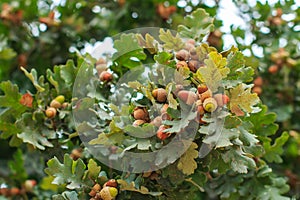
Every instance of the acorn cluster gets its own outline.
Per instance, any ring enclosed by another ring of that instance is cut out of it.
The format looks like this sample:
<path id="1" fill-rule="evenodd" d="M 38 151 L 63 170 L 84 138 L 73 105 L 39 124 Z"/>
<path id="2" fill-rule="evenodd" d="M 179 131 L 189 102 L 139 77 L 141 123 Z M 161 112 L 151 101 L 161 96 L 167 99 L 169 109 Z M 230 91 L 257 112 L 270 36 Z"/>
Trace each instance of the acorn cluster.
<path id="1" fill-rule="evenodd" d="M 69 107 L 69 103 L 65 102 L 65 97 L 62 95 L 60 95 L 58 96 L 51 101 L 49 107 L 45 110 L 45 114 L 47 117 L 48 118 L 53 118 L 57 115 L 58 109 L 64 109 L 68 107 Z"/>
<path id="2" fill-rule="evenodd" d="M 96 68 L 98 76 L 99 76 L 99 80 L 103 82 L 108 82 L 112 81 L 113 77 L 113 75 L 109 72 L 107 71 L 108 69 L 106 60 L 104 58 L 100 58 L 96 63 Z"/>
<path id="3" fill-rule="evenodd" d="M 101 188 L 101 185 L 97 183 L 94 185 L 89 193 L 89 196 L 91 196 L 90 200 L 114 200 L 118 194 L 118 184 L 116 180 L 114 179 L 110 179 L 112 180 L 108 180 Z"/>
<path id="4" fill-rule="evenodd" d="M 204 84 L 200 84 L 197 88 L 197 92 L 187 90 L 186 91 L 182 85 L 177 85 L 176 89 L 173 91 L 172 95 L 176 97 L 186 104 L 191 106 L 194 104 L 198 115 L 195 120 L 200 123 L 205 123 L 201 119 L 205 113 L 211 113 L 215 111 L 218 107 L 222 107 L 229 102 L 229 98 L 227 95 L 219 93 L 213 94 L 211 90 Z M 172 120 L 172 118 L 167 111 L 169 106 L 167 102 L 167 91 L 163 88 L 157 88 L 152 90 L 152 94 L 156 101 L 161 104 L 160 114 L 152 120 L 150 120 L 149 113 L 146 107 L 135 107 L 134 111 L 133 111 L 132 115 L 135 120 L 133 123 L 133 126 L 139 126 L 148 123 L 152 124 L 158 128 L 156 135 L 160 140 L 164 140 L 171 136 L 171 133 L 164 131 L 170 127 L 161 123 L 165 120 Z"/>
<path id="5" fill-rule="evenodd" d="M 290 54 L 283 48 L 279 48 L 277 52 L 273 52 L 271 55 L 271 60 L 274 64 L 271 65 L 268 69 L 269 73 L 274 74 L 276 74 L 283 66 L 294 67 L 297 63 L 297 61 L 291 58 L 290 59 Z"/>
<path id="6" fill-rule="evenodd" d="M 29 193 L 33 192 L 33 190 L 37 183 L 36 181 L 32 179 L 28 179 L 22 184 L 21 188 L 15 187 L 7 188 L 9 187 L 4 187 L 0 188 L 0 196 L 10 197 L 14 197 L 25 194 L 25 193 Z"/>

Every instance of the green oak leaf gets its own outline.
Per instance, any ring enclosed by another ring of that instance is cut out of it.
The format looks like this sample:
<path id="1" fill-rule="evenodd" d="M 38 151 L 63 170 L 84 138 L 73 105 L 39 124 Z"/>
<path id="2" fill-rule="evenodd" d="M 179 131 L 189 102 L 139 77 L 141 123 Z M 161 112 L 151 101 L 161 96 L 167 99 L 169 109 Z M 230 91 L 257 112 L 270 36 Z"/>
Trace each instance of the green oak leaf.
<path id="1" fill-rule="evenodd" d="M 131 181 L 133 182 L 128 183 L 127 181 L 120 179 L 117 180 L 117 181 L 120 187 L 120 191 L 128 191 L 137 192 L 145 195 L 158 196 L 162 195 L 162 192 L 153 192 L 149 191 L 149 189 L 143 186 L 141 186 L 138 188 L 136 188 L 136 186 L 135 182 Z"/>
<path id="2" fill-rule="evenodd" d="M 83 185 L 83 179 L 86 167 L 85 163 L 80 159 L 73 161 L 69 154 L 65 154 L 63 163 L 59 163 L 61 162 L 55 157 L 51 159 L 47 162 L 47 166 L 49 166 L 44 170 L 47 174 L 55 177 L 53 181 L 52 180 L 52 184 L 60 185 L 67 184 L 66 188 L 70 189 L 74 189 L 79 188 Z"/>
<path id="3" fill-rule="evenodd" d="M 65 191 L 61 194 L 53 195 L 52 198 L 54 200 L 79 200 L 78 195 L 75 191 Z"/>
<path id="4" fill-rule="evenodd" d="M 181 36 L 185 38 L 192 38 L 200 42 L 201 42 L 204 36 L 208 34 L 214 30 L 214 26 L 213 24 L 214 18 L 211 18 L 207 12 L 203 9 L 199 8 L 198 9 L 194 11 L 189 15 L 187 15 L 184 19 L 183 24 L 185 25 L 179 25 L 178 27 L 178 31 Z"/>
<path id="5" fill-rule="evenodd" d="M 179 51 L 180 50 L 184 47 L 184 44 L 182 40 L 179 36 L 180 35 L 176 34 L 175 37 L 170 30 L 165 31 L 162 29 L 160 29 L 159 34 L 159 38 L 163 43 L 164 41 L 164 46 L 163 44 L 164 49 L 169 50 Z"/>
<path id="6" fill-rule="evenodd" d="M 283 146 L 287 141 L 289 137 L 289 135 L 287 132 L 283 132 L 281 136 L 275 139 L 275 140 L 274 144 L 271 144 L 271 141 L 264 141 L 263 145 L 265 150 L 265 153 L 264 158 L 269 162 L 282 163 L 283 160 L 282 159 L 280 156 L 283 154 L 284 150 L 283 151 Z"/>
<path id="7" fill-rule="evenodd" d="M 141 34 L 137 34 L 136 36 L 139 42 L 140 46 L 142 46 L 142 47 L 147 49 L 150 53 L 151 54 L 153 54 L 157 53 L 159 44 L 158 41 L 153 38 L 155 37 L 152 37 L 149 33 L 145 34 L 145 37 L 144 38 Z"/>

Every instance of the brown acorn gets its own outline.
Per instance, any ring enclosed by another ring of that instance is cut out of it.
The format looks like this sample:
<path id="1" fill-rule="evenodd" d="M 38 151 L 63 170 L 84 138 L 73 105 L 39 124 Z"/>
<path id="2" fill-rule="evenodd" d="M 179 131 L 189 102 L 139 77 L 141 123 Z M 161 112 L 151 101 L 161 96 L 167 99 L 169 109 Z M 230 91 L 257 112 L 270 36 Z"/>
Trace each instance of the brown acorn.
<path id="1" fill-rule="evenodd" d="M 80 148 L 75 148 L 77 149 L 73 149 L 70 155 L 71 158 L 76 161 L 77 160 L 80 158 L 81 158 L 82 154 L 82 149 Z"/>
<path id="2" fill-rule="evenodd" d="M 178 61 L 176 65 L 177 70 L 178 69 L 182 67 L 188 67 L 188 63 L 187 65 L 186 61 Z"/>
<path id="3" fill-rule="evenodd" d="M 134 109 L 133 116 L 136 120 L 142 120 L 147 121 L 149 118 L 149 114 L 147 110 L 145 109 L 147 108 L 137 107 Z"/>
<path id="4" fill-rule="evenodd" d="M 214 98 L 210 97 L 211 98 L 206 98 L 203 103 L 203 107 L 205 111 L 210 112 L 212 112 L 216 110 L 218 105 L 217 104 L 216 100 Z"/>
<path id="5" fill-rule="evenodd" d="M 112 80 L 113 78 L 112 74 L 106 71 L 105 71 L 101 72 L 101 73 L 99 77 L 100 81 L 103 81 L 108 82 Z"/>
<path id="6" fill-rule="evenodd" d="M 229 97 L 227 95 L 223 94 L 216 94 L 212 97 L 216 100 L 218 106 L 222 107 L 222 106 L 226 105 L 229 101 Z"/>
<path id="7" fill-rule="evenodd" d="M 195 49 L 195 46 L 194 45 L 190 43 L 186 43 L 184 49 L 190 52 L 190 51 Z"/>
<path id="8" fill-rule="evenodd" d="M 178 92 L 178 97 L 187 104 L 190 105 L 191 105 L 197 101 L 198 97 L 194 92 L 189 91 L 185 90 L 182 90 Z"/>
<path id="9" fill-rule="evenodd" d="M 53 99 L 50 104 L 50 108 L 51 107 L 58 109 L 62 107 L 62 104 L 58 101 L 55 99 Z"/>
<path id="10" fill-rule="evenodd" d="M 208 89 L 208 90 L 204 92 L 201 94 L 200 93 L 200 98 L 203 103 L 205 99 L 212 97 L 212 93 L 210 89 Z"/>
<path id="11" fill-rule="evenodd" d="M 196 43 L 197 42 L 193 39 L 188 39 L 186 43 L 189 43 L 195 45 Z"/>
<path id="12" fill-rule="evenodd" d="M 20 189 L 15 187 L 12 187 L 9 191 L 10 195 L 12 196 L 16 196 L 20 194 Z"/>
<path id="13" fill-rule="evenodd" d="M 181 61 L 187 61 L 189 59 L 190 55 L 188 51 L 183 49 L 179 51 L 176 53 L 176 58 Z"/>
<path id="14" fill-rule="evenodd" d="M 189 68 L 192 72 L 196 72 L 197 70 L 200 66 L 200 62 L 196 60 L 191 60 L 188 62 L 188 66 Z"/>
<path id="15" fill-rule="evenodd" d="M 205 84 L 201 84 L 197 86 L 197 90 L 199 94 L 201 94 L 207 91 L 208 89 L 208 88 Z"/>
<path id="16" fill-rule="evenodd" d="M 160 116 L 158 116 L 156 117 L 149 123 L 157 127 L 161 126 L 162 124 L 162 117 Z"/>
<path id="17" fill-rule="evenodd" d="M 89 191 L 89 196 L 94 197 L 95 197 L 98 192 L 100 192 L 101 188 L 100 184 L 96 183 L 92 188 L 90 192 Z"/>
<path id="18" fill-rule="evenodd" d="M 137 127 L 145 123 L 145 121 L 143 120 L 136 120 L 133 122 L 133 126 Z"/>
<path id="19" fill-rule="evenodd" d="M 45 113 L 48 118 L 54 118 L 56 115 L 57 114 L 57 110 L 55 109 L 56 108 L 50 107 L 46 109 Z"/>
<path id="20" fill-rule="evenodd" d="M 114 187 L 117 188 L 118 186 L 118 184 L 116 180 L 115 179 L 111 179 L 107 181 L 103 186 L 104 187 L 108 187 L 106 186 L 110 187 Z"/>
<path id="21" fill-rule="evenodd" d="M 152 92 L 153 97 L 159 102 L 162 103 L 166 101 L 167 99 L 167 93 L 165 89 L 161 88 L 156 88 L 158 89 L 154 89 Z"/>
<path id="22" fill-rule="evenodd" d="M 271 65 L 268 69 L 269 73 L 274 74 L 276 74 L 277 73 L 279 68 L 278 65 Z"/>
<path id="23" fill-rule="evenodd" d="M 262 88 L 259 86 L 255 86 L 252 88 L 252 92 L 258 94 L 256 95 L 261 95 L 262 91 Z"/>
<path id="24" fill-rule="evenodd" d="M 262 86 L 263 84 L 263 80 L 261 76 L 259 76 L 255 78 L 253 82 L 255 86 Z"/>

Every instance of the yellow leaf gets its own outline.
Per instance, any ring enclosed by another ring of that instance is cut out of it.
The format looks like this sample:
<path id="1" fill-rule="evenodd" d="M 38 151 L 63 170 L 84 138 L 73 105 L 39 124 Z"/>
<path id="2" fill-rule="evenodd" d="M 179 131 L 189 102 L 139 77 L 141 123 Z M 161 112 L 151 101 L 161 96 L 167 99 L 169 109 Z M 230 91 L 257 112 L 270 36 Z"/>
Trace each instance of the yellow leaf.
<path id="1" fill-rule="evenodd" d="M 183 172 L 184 174 L 189 175 L 193 174 L 195 169 L 197 168 L 197 164 L 195 160 L 194 159 L 198 157 L 198 151 L 196 150 L 198 147 L 198 145 L 196 143 L 192 142 L 190 146 L 187 150 L 180 158 L 178 163 L 177 168 Z"/>

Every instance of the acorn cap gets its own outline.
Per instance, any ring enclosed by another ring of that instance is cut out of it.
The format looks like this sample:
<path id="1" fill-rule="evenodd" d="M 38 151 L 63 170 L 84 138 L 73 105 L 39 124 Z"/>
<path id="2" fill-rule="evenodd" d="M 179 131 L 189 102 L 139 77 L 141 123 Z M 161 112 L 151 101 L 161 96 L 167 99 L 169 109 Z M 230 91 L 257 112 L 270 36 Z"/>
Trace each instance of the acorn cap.
<path id="1" fill-rule="evenodd" d="M 182 90 L 178 92 L 178 97 L 187 104 L 190 105 L 191 105 L 197 101 L 198 97 L 194 92 L 189 91 L 185 90 Z"/>
<path id="2" fill-rule="evenodd" d="M 48 118 L 52 118 L 56 116 L 57 112 L 55 108 L 51 107 L 50 107 L 46 109 L 45 113 Z"/>
<path id="3" fill-rule="evenodd" d="M 206 99 L 205 99 L 203 103 L 203 107 L 205 111 L 210 112 L 212 112 L 216 110 L 217 108 L 217 103 L 215 99 L 211 97 Z"/>
<path id="4" fill-rule="evenodd" d="M 62 104 L 58 101 L 55 99 L 51 101 L 50 106 L 50 107 L 57 108 L 57 109 L 61 108 Z"/>

